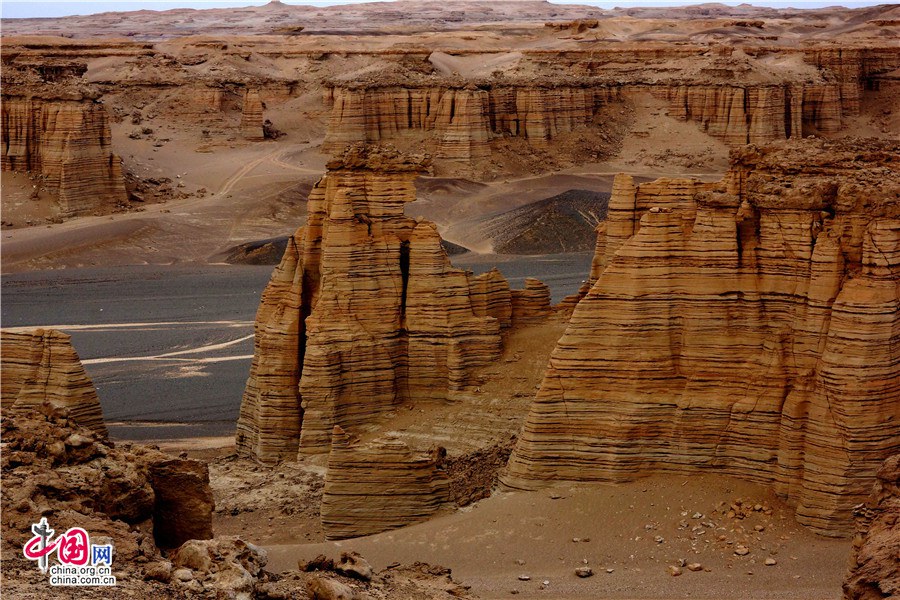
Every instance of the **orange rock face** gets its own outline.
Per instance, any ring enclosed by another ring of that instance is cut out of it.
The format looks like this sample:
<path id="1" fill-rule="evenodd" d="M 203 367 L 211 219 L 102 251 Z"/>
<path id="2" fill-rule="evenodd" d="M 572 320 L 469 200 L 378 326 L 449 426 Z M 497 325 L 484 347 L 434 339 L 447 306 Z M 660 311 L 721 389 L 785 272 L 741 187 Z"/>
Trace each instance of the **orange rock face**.
<path id="1" fill-rule="evenodd" d="M 2 360 L 0 364 L 0 395 L 3 411 L 13 411 L 32 409 L 46 402 L 66 408 L 72 420 L 105 436 L 107 432 L 98 396 L 92 382 L 86 373 L 75 350 L 71 345 L 70 336 L 59 331 L 38 329 L 27 332 L 0 331 L 2 342 Z"/>
<path id="2" fill-rule="evenodd" d="M 242 109 L 241 122 L 241 132 L 243 137 L 248 140 L 255 141 L 260 141 L 264 139 L 263 121 L 263 104 L 257 89 L 248 89 L 245 93 Z"/>
<path id="3" fill-rule="evenodd" d="M 625 175 L 615 180 L 596 284 L 576 308 L 553 354 L 503 482 L 515 488 L 532 488 L 550 480 L 623 481 L 656 472 L 686 472 L 708 468 L 755 481 L 769 482 L 796 507 L 797 520 L 820 533 L 841 536 L 849 531 L 851 508 L 867 496 L 880 461 L 900 448 L 900 303 L 897 292 L 900 272 L 900 178 L 892 167 L 900 158 L 897 147 L 888 143 L 798 141 L 762 150 L 751 148 L 735 155 L 730 173 L 718 185 L 686 180 L 659 180 L 637 186 Z"/>
<path id="4" fill-rule="evenodd" d="M 396 528 L 427 519 L 443 504 L 449 501 L 448 479 L 439 466 L 439 454 L 414 453 L 400 440 L 386 439 L 363 445 L 353 441 L 340 427 L 335 427 L 328 465 L 321 510 L 323 528 L 327 539 L 340 539 L 368 535 Z"/>
<path id="5" fill-rule="evenodd" d="M 333 104 L 323 151 L 337 152 L 354 142 L 379 142 L 399 138 L 417 131 L 432 136 L 437 155 L 465 162 L 491 155 L 490 140 L 507 136 L 523 137 L 536 147 L 546 147 L 555 137 L 594 124 L 599 109 L 613 101 L 646 92 L 668 103 L 668 114 L 676 119 L 694 122 L 710 135 L 730 145 L 763 144 L 816 132 L 835 133 L 845 127 L 845 116 L 859 114 L 863 83 L 873 81 L 873 73 L 885 73 L 900 65 L 900 55 L 890 49 L 855 50 L 845 53 L 813 49 L 802 58 L 816 75 L 812 80 L 797 82 L 797 76 L 785 74 L 780 78 L 758 73 L 731 56 L 730 50 L 718 58 L 701 57 L 698 48 L 666 49 L 643 53 L 621 50 L 603 60 L 603 50 L 589 56 L 574 52 L 560 53 L 555 59 L 580 77 L 546 77 L 526 81 L 461 83 L 457 81 L 370 81 L 333 87 L 325 96 Z M 677 60 L 689 57 L 698 64 L 700 75 L 673 67 L 656 72 L 652 63 L 668 55 Z M 609 65 L 620 63 L 633 65 L 632 69 L 619 72 Z M 551 73 L 561 66 L 538 67 Z M 753 52 L 764 56 L 770 49 L 757 49 Z M 529 59 L 540 65 L 541 58 L 529 55 Z"/>
<path id="6" fill-rule="evenodd" d="M 329 451 L 333 426 L 353 432 L 406 402 L 444 401 L 475 386 L 473 369 L 496 358 L 501 347 L 501 330 L 509 326 L 514 316 L 509 285 L 496 270 L 477 276 L 451 266 L 433 224 L 404 217 L 403 206 L 415 199 L 414 180 L 425 164 L 421 157 L 403 157 L 395 151 L 359 145 L 328 164 L 328 173 L 310 192 L 307 224 L 293 237 L 262 298 L 257 316 L 255 354 L 238 421 L 238 450 L 269 460 Z"/>
<path id="7" fill-rule="evenodd" d="M 64 216 L 74 216 L 112 209 L 126 201 L 126 196 L 121 161 L 111 150 L 111 139 L 107 115 L 103 106 L 90 98 L 74 97 L 42 97 L 27 95 L 9 95 L 4 91 L 0 132 L 2 136 L 2 170 L 30 172 L 43 176 L 43 183 L 58 199 Z"/>

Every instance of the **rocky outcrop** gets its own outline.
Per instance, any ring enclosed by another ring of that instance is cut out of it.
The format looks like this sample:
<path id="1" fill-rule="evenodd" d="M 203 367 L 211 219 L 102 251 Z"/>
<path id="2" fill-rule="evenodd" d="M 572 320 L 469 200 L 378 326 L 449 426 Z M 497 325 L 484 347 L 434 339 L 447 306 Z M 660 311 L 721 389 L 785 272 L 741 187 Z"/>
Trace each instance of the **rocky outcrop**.
<path id="1" fill-rule="evenodd" d="M 154 506 L 154 538 L 157 546 L 166 549 L 177 548 L 189 540 L 205 540 L 213 537 L 211 517 L 215 506 L 210 485 L 208 465 L 200 461 L 185 459 L 174 459 L 156 463 L 150 466 L 149 472 L 152 486 L 156 496 Z"/>
<path id="2" fill-rule="evenodd" d="M 102 104 L 79 93 L 42 97 L 36 94 L 12 95 L 5 86 L 2 105 L 0 127 L 2 138 L 2 170 L 28 172 L 42 177 L 41 185 L 58 199 L 63 216 L 74 216 L 109 211 L 127 201 L 120 158 L 112 152 L 110 131 L 107 114 Z"/>
<path id="3" fill-rule="evenodd" d="M 218 597 L 227 598 L 251 598 L 265 597 L 265 594 L 257 593 L 257 583 L 265 574 L 263 570 L 268 561 L 268 556 L 265 550 L 234 536 L 201 540 L 195 539 L 186 542 L 170 555 L 173 574 L 177 574 L 173 583 L 191 593 L 198 594 L 205 590 Z"/>
<path id="4" fill-rule="evenodd" d="M 610 99 L 610 92 L 605 88 L 568 87 L 563 86 L 513 87 L 482 89 L 472 86 L 462 88 L 444 87 L 389 87 L 363 88 L 335 87 L 328 95 L 332 108 L 323 152 L 338 152 L 354 141 L 378 142 L 391 140 L 410 132 L 421 131 L 434 135 L 437 156 L 455 160 L 466 161 L 491 155 L 490 140 L 497 136 L 510 135 L 524 137 L 538 147 L 545 146 L 551 139 L 591 123 L 597 106 Z"/>
<path id="5" fill-rule="evenodd" d="M 512 290 L 512 320 L 514 325 L 539 323 L 552 313 L 550 288 L 538 279 L 528 277 L 525 281 L 525 288 L 521 290 Z"/>
<path id="6" fill-rule="evenodd" d="M 427 519 L 449 500 L 448 479 L 440 467 L 441 452 L 415 453 L 402 441 L 389 438 L 362 445 L 355 442 L 339 426 L 334 427 L 321 509 L 323 529 L 328 540 L 363 536 L 396 528 Z"/>
<path id="7" fill-rule="evenodd" d="M 264 294 L 257 314 L 255 352 L 238 422 L 237 449 L 266 461 L 328 451 L 335 424 L 352 433 L 407 402 L 445 401 L 476 386 L 473 369 L 494 359 L 500 351 L 502 329 L 510 324 L 513 312 L 509 287 L 497 270 L 476 277 L 451 266 L 433 224 L 404 217 L 403 206 L 415 199 L 414 179 L 424 167 L 423 157 L 404 157 L 393 150 L 358 145 L 328 164 L 328 173 L 309 194 L 307 225 L 294 235 Z"/>
<path id="8" fill-rule="evenodd" d="M 887 459 L 877 473 L 874 489 L 866 503 L 857 507 L 855 511 L 857 533 L 854 543 L 850 569 L 843 585 L 844 600 L 874 600 L 900 597 L 900 525 L 900 454 Z"/>
<path id="9" fill-rule="evenodd" d="M 846 535 L 853 506 L 865 498 L 881 460 L 900 449 L 900 343 L 900 214 L 897 201 L 900 181 L 892 167 L 900 158 L 896 145 L 871 141 L 831 143 L 803 140 L 761 150 L 752 147 L 734 156 L 730 173 L 716 187 L 688 180 L 662 180 L 636 186 L 628 177 L 617 177 L 610 203 L 602 272 L 590 292 L 577 306 L 553 354 L 503 481 L 514 488 L 532 488 L 550 480 L 623 481 L 655 472 L 689 472 L 706 468 L 771 485 L 795 506 L 798 521 L 825 535 Z"/>
<path id="10" fill-rule="evenodd" d="M 4 412 L 15 412 L 32 409 L 45 402 L 67 409 L 73 420 L 105 437 L 107 433 L 99 400 L 93 384 L 84 369 L 68 335 L 56 330 L 37 329 L 25 332 L 1 331 L 0 336 L 2 343 L 2 360 L 0 364 L 0 396 Z"/>
<path id="11" fill-rule="evenodd" d="M 247 140 L 256 141 L 262 141 L 265 137 L 264 132 L 263 105 L 258 89 L 248 89 L 245 93 L 243 101 L 240 127 L 242 136 Z"/>
<path id="12" fill-rule="evenodd" d="M 334 87 L 327 96 L 333 105 L 322 151 L 337 152 L 356 141 L 376 142 L 389 141 L 417 131 L 432 137 L 436 155 L 463 162 L 491 155 L 491 139 L 513 136 L 525 138 L 533 147 L 545 147 L 561 135 L 595 124 L 600 109 L 613 101 L 648 92 L 667 103 L 667 113 L 676 119 L 695 122 L 708 134 L 732 146 L 767 143 L 816 132 L 833 133 L 843 129 L 843 115 L 858 113 L 862 79 L 851 79 L 847 84 L 822 81 L 805 83 L 765 82 L 744 84 L 697 81 L 618 82 L 600 76 L 569 83 L 544 81 L 516 84 L 487 83 L 462 87 L 377 84 L 373 87 Z"/>
<path id="13" fill-rule="evenodd" d="M 71 527 L 84 527 L 93 540 L 109 540 L 114 544 L 116 568 L 139 580 L 161 556 L 148 530 L 164 530 L 172 521 L 184 523 L 184 515 L 210 526 L 212 505 L 198 512 L 196 497 L 211 498 L 208 482 L 202 486 L 192 485 L 173 494 L 175 487 L 196 472 L 196 468 L 185 468 L 185 464 L 194 461 L 179 461 L 157 450 L 127 443 L 112 443 L 95 432 L 76 423 L 67 409 L 46 402 L 28 411 L 4 412 L 2 422 L 3 453 L 2 458 L 2 506 L 4 515 L 2 534 L 4 557 L 21 557 L 21 549 L 32 535 L 31 526 L 45 516 L 52 528 L 61 533 Z M 10 580 L 7 572 L 4 585 L 5 593 Z"/>

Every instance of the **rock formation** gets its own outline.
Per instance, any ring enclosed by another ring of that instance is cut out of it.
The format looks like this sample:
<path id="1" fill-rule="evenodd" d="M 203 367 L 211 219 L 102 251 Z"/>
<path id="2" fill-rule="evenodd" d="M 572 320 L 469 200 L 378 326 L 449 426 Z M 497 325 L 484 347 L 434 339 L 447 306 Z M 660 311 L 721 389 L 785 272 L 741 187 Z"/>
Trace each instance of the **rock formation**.
<path id="1" fill-rule="evenodd" d="M 857 534 L 854 543 L 850 569 L 843 586 L 845 600 L 873 600 L 900 597 L 900 509 L 900 454 L 891 457 L 878 469 L 874 489 L 865 504 L 858 506 L 854 512 L 857 526 Z"/>
<path id="2" fill-rule="evenodd" d="M 683 45 L 645 44 L 562 52 L 522 50 L 519 65 L 538 74 L 530 77 L 418 77 L 414 74 L 337 81 L 325 96 L 332 108 L 323 150 L 335 152 L 356 141 L 381 142 L 421 131 L 433 139 L 436 154 L 462 161 L 489 155 L 491 139 L 509 136 L 521 137 L 537 148 L 545 147 L 558 136 L 596 123 L 602 108 L 612 102 L 648 93 L 666 102 L 668 115 L 680 120 L 696 122 L 705 132 L 731 145 L 759 144 L 817 133 L 834 133 L 845 127 L 847 117 L 859 114 L 863 89 L 875 87 L 878 81 L 900 67 L 900 52 L 886 47 L 836 49 L 815 47 L 796 52 L 802 70 L 773 68 L 770 59 L 796 53 L 768 47 L 745 47 L 739 51 L 727 46 Z"/>
<path id="3" fill-rule="evenodd" d="M 513 310 L 509 285 L 496 270 L 477 276 L 451 266 L 433 224 L 404 217 L 403 206 L 415 199 L 414 180 L 425 164 L 423 157 L 403 157 L 394 150 L 356 145 L 328 164 L 328 173 L 310 192 L 307 224 L 294 235 L 262 298 L 256 321 L 255 353 L 238 421 L 237 449 L 266 461 L 328 451 L 335 424 L 352 433 L 407 402 L 445 401 L 476 386 L 472 370 L 496 358 L 501 346 L 501 330 L 511 324 Z"/>
<path id="4" fill-rule="evenodd" d="M 539 323 L 552 313 L 550 288 L 537 279 L 528 277 L 525 281 L 525 288 L 521 290 L 512 290 L 512 321 L 514 325 Z"/>
<path id="5" fill-rule="evenodd" d="M 881 460 L 900 449 L 900 299 L 897 292 L 900 273 L 900 179 L 894 166 L 900 158 L 896 144 L 867 141 L 827 142 L 801 139 L 765 149 L 751 147 L 734 155 L 730 173 L 715 186 L 688 180 L 662 180 L 636 185 L 626 176 L 617 176 L 609 209 L 599 278 L 576 308 L 550 362 L 503 481 L 514 488 L 532 488 L 550 480 L 623 481 L 656 472 L 687 472 L 707 468 L 772 485 L 795 506 L 798 521 L 825 535 L 847 534 L 852 506 L 865 498 Z"/>
<path id="6" fill-rule="evenodd" d="M 265 138 L 263 127 L 264 123 L 263 116 L 263 104 L 257 89 L 248 89 L 245 93 L 243 101 L 241 120 L 241 134 L 245 139 L 253 141 L 261 141 Z"/>
<path id="7" fill-rule="evenodd" d="M 75 526 L 86 528 L 94 539 L 109 538 L 114 544 L 117 569 L 139 570 L 149 560 L 161 558 L 151 536 L 145 535 L 141 530 L 165 528 L 170 521 L 185 522 L 188 517 L 195 522 L 194 531 L 202 525 L 211 536 L 212 504 L 196 500 L 211 497 L 205 464 L 198 463 L 202 468 L 204 485 L 184 488 L 174 495 L 163 490 L 173 490 L 186 476 L 191 477 L 201 470 L 194 466 L 184 469 L 185 464 L 195 461 L 172 461 L 170 456 L 156 450 L 124 443 L 113 444 L 95 432 L 76 423 L 67 409 L 46 402 L 28 411 L 3 414 L 1 435 L 5 445 L 2 460 L 3 551 L 5 557 L 20 556 L 22 546 L 31 536 L 31 525 L 44 516 L 58 533 Z M 162 498 L 165 510 L 155 506 Z M 201 504 L 206 510 L 196 510 Z"/>
<path id="8" fill-rule="evenodd" d="M 333 434 L 321 510 L 323 528 L 328 539 L 340 539 L 367 535 L 396 528 L 427 519 L 443 504 L 449 501 L 448 480 L 439 463 L 440 453 L 414 454 L 405 443 L 396 439 L 386 439 L 363 445 L 356 443 L 340 427 L 335 426 Z"/>
<path id="9" fill-rule="evenodd" d="M 41 177 L 41 185 L 57 198 L 63 216 L 91 214 L 97 211 L 107 212 L 127 202 L 120 158 L 111 151 L 111 136 L 106 110 L 96 99 L 96 93 L 71 80 L 57 81 L 61 75 L 55 71 L 44 75 L 49 81 L 35 79 L 34 73 L 18 71 L 4 66 L 2 105 L 0 112 L 0 134 L 2 141 L 0 160 L 3 170 L 32 173 Z"/>
<path id="10" fill-rule="evenodd" d="M 87 375 L 71 342 L 70 336 L 59 331 L 38 329 L 26 332 L 1 331 L 0 336 L 2 343 L 2 360 L 0 364 L 0 397 L 4 411 L 14 412 L 31 409 L 45 402 L 68 409 L 73 420 L 105 437 L 107 433 L 98 396 L 91 380 Z"/>
<path id="11" fill-rule="evenodd" d="M 196 460 L 174 459 L 156 463 L 149 467 L 150 480 L 156 496 L 154 506 L 154 538 L 158 547 L 167 549 L 179 547 L 189 540 L 205 540 L 213 537 L 211 517 L 215 505 L 210 487 L 209 472 L 206 464 Z"/>

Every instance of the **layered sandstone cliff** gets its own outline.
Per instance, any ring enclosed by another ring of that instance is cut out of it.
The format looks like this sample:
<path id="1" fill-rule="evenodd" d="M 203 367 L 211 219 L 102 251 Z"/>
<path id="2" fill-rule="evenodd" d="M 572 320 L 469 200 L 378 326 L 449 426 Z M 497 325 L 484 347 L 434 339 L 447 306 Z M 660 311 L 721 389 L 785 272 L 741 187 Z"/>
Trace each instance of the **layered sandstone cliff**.
<path id="1" fill-rule="evenodd" d="M 35 73 L 23 73 L 7 67 L 4 71 L 2 106 L 0 110 L 0 164 L 3 170 L 33 173 L 42 179 L 41 184 L 58 200 L 63 217 L 90 214 L 97 211 L 106 212 L 127 203 L 121 161 L 112 151 L 110 130 L 106 110 L 93 93 L 72 81 L 70 71 L 43 73 L 51 80 L 35 80 Z"/>
<path id="2" fill-rule="evenodd" d="M 99 399 L 93 384 L 87 375 L 73 346 L 69 335 L 55 330 L 36 329 L 32 331 L 22 332 L 0 331 L 0 343 L 2 347 L 2 360 L 0 364 L 0 397 L 4 411 L 15 412 L 29 410 L 46 402 L 67 409 L 71 419 L 83 427 L 87 427 L 106 437 L 107 432 Z"/>
<path id="3" fill-rule="evenodd" d="M 385 439 L 366 444 L 357 443 L 340 428 L 336 426 L 333 433 L 321 509 L 322 525 L 327 539 L 340 539 L 367 535 L 396 528 L 427 519 L 449 500 L 448 480 L 439 463 L 442 453 L 415 453 L 402 441 L 395 439 Z"/>
<path id="4" fill-rule="evenodd" d="M 607 118 L 600 110 L 611 102 L 648 93 L 666 102 L 668 116 L 695 123 L 708 134 L 733 146 L 764 143 L 817 133 L 835 133 L 847 126 L 847 117 L 859 114 L 863 91 L 879 77 L 900 67 L 900 53 L 893 48 L 811 48 L 802 52 L 773 47 L 749 47 L 739 50 L 726 46 L 687 45 L 680 47 L 651 43 L 611 49 L 595 48 L 588 51 L 525 50 L 518 56 L 518 69 L 529 75 L 452 75 L 423 77 L 414 74 L 364 77 L 358 81 L 337 80 L 325 96 L 332 108 L 323 150 L 332 153 L 355 141 L 376 142 L 400 138 L 420 131 L 430 138 L 437 155 L 464 162 L 491 154 L 491 140 L 511 136 L 521 137 L 537 148 L 546 147 L 554 139 Z M 448 58 L 464 57 L 466 52 L 456 52 Z"/>
<path id="5" fill-rule="evenodd" d="M 237 443 L 239 451 L 267 460 L 295 457 L 298 453 L 321 453 L 329 450 L 334 425 L 352 434 L 406 402 L 445 401 L 475 387 L 474 369 L 496 358 L 501 346 L 501 330 L 510 325 L 513 313 L 510 287 L 496 270 L 477 276 L 451 266 L 434 225 L 403 216 L 404 205 L 415 199 L 414 179 L 426 164 L 422 157 L 405 157 L 393 150 L 357 145 L 329 163 L 327 172 L 309 195 L 307 224 L 292 239 L 262 298 L 256 321 L 255 353 L 238 423 Z"/>
<path id="6" fill-rule="evenodd" d="M 241 133 L 244 138 L 253 141 L 260 141 L 264 139 L 263 105 L 258 89 L 248 89 L 245 93 L 243 101 L 241 119 Z"/>
<path id="7" fill-rule="evenodd" d="M 851 507 L 866 497 L 880 461 L 900 448 L 900 207 L 900 178 L 894 166 L 900 158 L 897 145 L 870 141 L 831 143 L 804 139 L 761 150 L 752 147 L 734 156 L 730 173 L 715 186 L 690 180 L 662 180 L 636 185 L 625 175 L 616 179 L 597 270 L 602 272 L 589 293 L 578 305 L 552 357 L 503 481 L 514 488 L 532 488 L 548 480 L 623 481 L 654 472 L 687 472 L 705 468 L 771 484 L 796 507 L 797 520 L 820 533 L 838 535 L 849 531 Z"/>

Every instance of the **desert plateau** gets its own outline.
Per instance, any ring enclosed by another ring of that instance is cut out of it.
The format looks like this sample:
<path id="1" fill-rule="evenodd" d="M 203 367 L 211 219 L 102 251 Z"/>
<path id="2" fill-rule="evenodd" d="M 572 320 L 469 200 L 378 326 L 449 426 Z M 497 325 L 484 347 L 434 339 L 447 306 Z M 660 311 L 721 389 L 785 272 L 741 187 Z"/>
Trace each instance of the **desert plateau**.
<path id="1" fill-rule="evenodd" d="M 275 0 L 250 6 L 126 10 L 53 16 L 3 17 L 0 35 L 0 271 L 0 470 L 0 592 L 3 598 L 281 600 L 556 599 L 877 600 L 900 595 L 900 5 L 868 3 L 796 8 L 727 4 L 597 6 L 529 0 L 427 0 L 294 4 Z"/>

